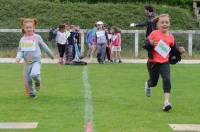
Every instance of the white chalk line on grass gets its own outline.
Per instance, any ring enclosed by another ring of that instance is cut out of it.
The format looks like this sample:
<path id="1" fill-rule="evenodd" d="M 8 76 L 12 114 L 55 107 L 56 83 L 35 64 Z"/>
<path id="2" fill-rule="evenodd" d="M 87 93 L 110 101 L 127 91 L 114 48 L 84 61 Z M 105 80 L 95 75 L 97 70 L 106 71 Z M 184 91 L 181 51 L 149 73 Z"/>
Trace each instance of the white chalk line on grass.
<path id="1" fill-rule="evenodd" d="M 170 127 L 175 131 L 200 131 L 200 124 L 169 124 Z"/>
<path id="2" fill-rule="evenodd" d="M 33 129 L 37 128 L 38 124 L 37 122 L 5 122 L 7 123 L 3 122 L 0 122 L 0 129 Z"/>
<path id="3" fill-rule="evenodd" d="M 88 67 L 86 66 L 83 67 L 82 76 L 83 85 L 84 90 L 85 106 L 85 132 L 95 132 L 93 118 L 93 112 L 92 99 L 92 95 L 89 82 L 88 77 Z"/>

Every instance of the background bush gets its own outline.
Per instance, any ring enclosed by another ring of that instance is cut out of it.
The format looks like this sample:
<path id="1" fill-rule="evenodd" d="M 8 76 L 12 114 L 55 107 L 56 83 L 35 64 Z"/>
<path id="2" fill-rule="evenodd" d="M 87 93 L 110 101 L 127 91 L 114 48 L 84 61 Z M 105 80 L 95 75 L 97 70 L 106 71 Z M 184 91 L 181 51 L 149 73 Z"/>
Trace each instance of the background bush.
<path id="1" fill-rule="evenodd" d="M 175 6 L 188 7 L 192 5 L 192 0 L 47 0 L 45 1 L 55 2 L 59 3 L 58 2 L 66 3 L 70 2 L 74 3 L 77 2 L 81 2 L 94 3 L 92 4 L 96 3 L 101 2 L 118 3 L 132 3 L 137 2 L 146 3 L 150 3 L 165 4 L 171 5 Z"/>

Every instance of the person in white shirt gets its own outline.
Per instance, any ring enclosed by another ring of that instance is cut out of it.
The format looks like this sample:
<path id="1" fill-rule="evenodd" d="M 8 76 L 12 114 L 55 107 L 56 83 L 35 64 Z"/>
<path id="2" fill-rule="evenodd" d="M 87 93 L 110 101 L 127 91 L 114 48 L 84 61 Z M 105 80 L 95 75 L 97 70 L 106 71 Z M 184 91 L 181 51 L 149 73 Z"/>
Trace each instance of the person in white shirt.
<path id="1" fill-rule="evenodd" d="M 65 51 L 67 40 L 67 36 L 65 32 L 66 30 L 65 25 L 60 25 L 59 27 L 59 31 L 57 32 L 56 41 L 58 48 L 60 58 L 59 61 L 60 64 L 64 64 L 64 59 L 63 58 Z"/>

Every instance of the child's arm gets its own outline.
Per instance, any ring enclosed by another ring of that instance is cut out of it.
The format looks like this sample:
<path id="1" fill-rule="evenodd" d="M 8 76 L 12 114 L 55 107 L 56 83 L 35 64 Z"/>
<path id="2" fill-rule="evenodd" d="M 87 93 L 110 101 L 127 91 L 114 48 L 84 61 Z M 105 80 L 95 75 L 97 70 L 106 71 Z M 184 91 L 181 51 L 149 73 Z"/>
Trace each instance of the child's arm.
<path id="1" fill-rule="evenodd" d="M 109 45 L 109 41 L 108 34 L 106 31 L 105 34 L 107 42 L 107 47 Z"/>
<path id="2" fill-rule="evenodd" d="M 148 51 L 153 51 L 153 46 L 151 42 L 150 43 L 149 39 L 146 39 L 145 43 L 143 47 L 145 49 Z"/>
<path id="3" fill-rule="evenodd" d="M 18 64 L 23 57 L 23 54 L 21 50 L 21 47 L 19 45 L 16 58 L 16 61 Z"/>
<path id="4" fill-rule="evenodd" d="M 141 23 L 131 23 L 130 26 L 133 27 L 143 27 L 147 25 L 147 23 L 143 22 Z"/>
<path id="5" fill-rule="evenodd" d="M 40 46 L 47 54 L 51 59 L 54 59 L 54 54 L 53 53 L 49 48 L 46 43 L 45 44 L 43 40 L 39 35 L 39 42 Z"/>
<path id="6" fill-rule="evenodd" d="M 170 64 L 176 64 L 181 61 L 182 57 L 180 56 L 185 52 L 185 48 L 183 47 L 177 47 L 175 43 L 172 48 L 171 46 L 170 56 L 169 61 Z"/>
<path id="7" fill-rule="evenodd" d="M 121 34 L 119 34 L 119 45 L 121 46 L 122 41 L 121 36 Z"/>

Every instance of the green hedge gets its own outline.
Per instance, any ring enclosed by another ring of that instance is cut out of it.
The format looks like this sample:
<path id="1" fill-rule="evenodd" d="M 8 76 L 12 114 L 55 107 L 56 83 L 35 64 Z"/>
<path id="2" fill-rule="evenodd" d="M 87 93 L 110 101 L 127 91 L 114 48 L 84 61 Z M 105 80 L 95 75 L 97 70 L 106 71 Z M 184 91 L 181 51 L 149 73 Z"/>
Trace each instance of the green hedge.
<path id="1" fill-rule="evenodd" d="M 81 2 L 94 3 L 92 4 L 96 3 L 101 2 L 118 3 L 132 3 L 136 2 L 147 3 L 153 3 L 162 4 L 166 4 L 175 6 L 188 7 L 192 5 L 192 0 L 47 0 L 45 1 L 58 2 L 56 3 L 60 2 L 65 3 L 70 2 L 74 3 L 77 2 Z"/>
<path id="2" fill-rule="evenodd" d="M 142 28 L 130 28 L 129 26 L 131 22 L 145 22 L 146 18 L 144 11 L 144 3 L 124 4 L 100 3 L 96 4 L 78 3 L 65 3 L 67 4 L 49 2 L 40 0 L 0 0 L 0 12 L 1 16 L 0 21 L 0 28 L 20 28 L 20 25 L 19 21 L 21 17 L 34 17 L 38 19 L 39 23 L 38 28 L 49 28 L 57 26 L 60 24 L 68 22 L 72 24 L 80 25 L 81 28 L 89 28 L 93 27 L 96 21 L 101 20 L 111 26 L 116 26 L 122 29 L 144 29 Z M 187 9 L 165 5 L 152 4 L 156 10 L 157 14 L 165 13 L 169 13 L 172 18 L 172 30 L 181 29 L 185 30 L 194 29 L 198 29 L 198 24 L 196 19 L 193 15 L 193 12 L 189 9 Z"/>

